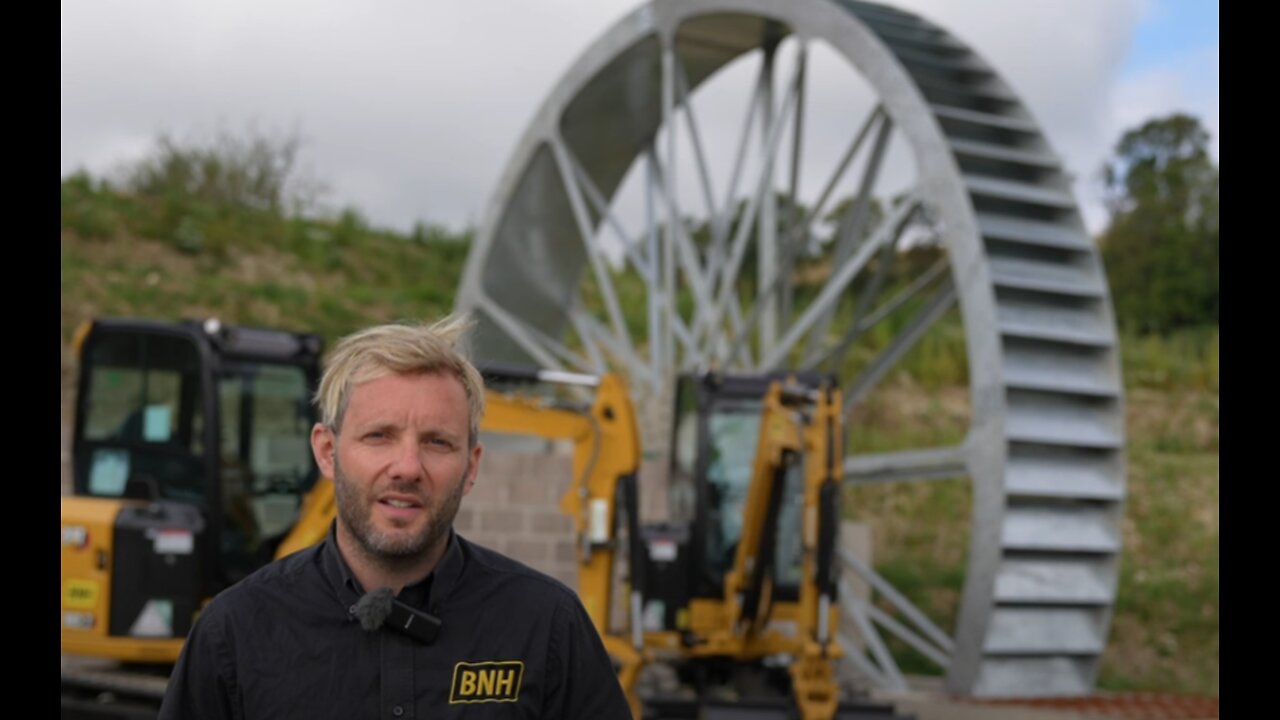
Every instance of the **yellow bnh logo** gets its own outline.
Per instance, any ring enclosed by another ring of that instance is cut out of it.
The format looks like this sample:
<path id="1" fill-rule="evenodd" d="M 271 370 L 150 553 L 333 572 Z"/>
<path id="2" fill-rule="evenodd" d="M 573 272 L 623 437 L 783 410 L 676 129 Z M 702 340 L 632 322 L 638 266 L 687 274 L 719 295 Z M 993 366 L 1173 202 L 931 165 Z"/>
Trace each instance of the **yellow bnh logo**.
<path id="1" fill-rule="evenodd" d="M 518 698 L 523 677 L 524 665 L 522 661 L 490 661 L 473 663 L 459 662 L 454 667 L 449 704 L 496 702 L 515 702 Z"/>

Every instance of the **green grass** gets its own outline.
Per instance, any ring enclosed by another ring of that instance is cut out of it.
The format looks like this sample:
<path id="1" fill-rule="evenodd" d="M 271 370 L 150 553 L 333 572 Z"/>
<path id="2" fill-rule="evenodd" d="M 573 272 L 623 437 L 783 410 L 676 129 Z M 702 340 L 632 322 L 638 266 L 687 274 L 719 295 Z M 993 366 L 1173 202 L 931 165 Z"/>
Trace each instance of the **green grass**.
<path id="1" fill-rule="evenodd" d="M 1192 693 L 1217 694 L 1219 689 L 1219 404 L 1217 392 L 1182 388 L 1170 390 L 1131 388 L 1128 398 L 1128 485 L 1119 586 L 1111 635 L 1098 682 L 1102 687 L 1115 690 L 1156 689 Z"/>
<path id="2" fill-rule="evenodd" d="M 65 344 L 80 321 L 96 316 L 129 315 L 174 319 L 215 315 L 228 322 L 317 332 L 330 341 L 371 321 L 433 317 L 449 311 L 468 246 L 468 235 L 432 227 L 406 235 L 369 227 L 352 211 L 333 219 L 288 217 L 273 212 L 250 210 L 235 219 L 187 214 L 176 226 L 166 223 L 164 204 L 78 176 L 63 180 L 63 221 L 61 247 L 62 339 Z"/>
<path id="3" fill-rule="evenodd" d="M 1121 341 L 1124 377 L 1128 387 L 1145 387 L 1169 390 L 1180 389 L 1192 389 L 1209 391 L 1216 394 L 1219 390 L 1219 327 L 1206 327 L 1181 330 L 1165 335 L 1139 335 L 1122 332 Z"/>

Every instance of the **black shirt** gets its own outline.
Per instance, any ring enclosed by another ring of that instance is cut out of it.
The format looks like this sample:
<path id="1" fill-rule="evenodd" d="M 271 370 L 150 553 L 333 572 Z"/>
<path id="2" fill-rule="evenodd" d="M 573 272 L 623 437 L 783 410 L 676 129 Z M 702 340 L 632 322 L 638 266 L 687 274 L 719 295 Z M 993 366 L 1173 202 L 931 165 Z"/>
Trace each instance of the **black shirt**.
<path id="1" fill-rule="evenodd" d="M 629 718 L 629 710 L 607 654 L 576 594 L 564 585 L 517 562 L 453 535 L 443 559 L 427 579 L 400 592 L 399 600 L 437 616 L 443 622 L 438 636 L 430 646 L 391 630 L 365 631 L 349 611 L 363 592 L 338 553 L 334 532 L 322 543 L 265 567 L 215 597 L 195 624 L 171 677 L 160 718 L 523 718 Z"/>

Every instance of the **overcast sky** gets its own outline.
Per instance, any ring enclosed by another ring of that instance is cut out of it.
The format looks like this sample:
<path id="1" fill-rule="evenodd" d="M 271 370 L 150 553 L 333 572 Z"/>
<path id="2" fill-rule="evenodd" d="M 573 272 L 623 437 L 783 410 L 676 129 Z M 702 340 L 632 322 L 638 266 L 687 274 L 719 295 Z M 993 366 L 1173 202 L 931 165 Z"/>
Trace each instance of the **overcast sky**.
<path id="1" fill-rule="evenodd" d="M 253 124 L 266 131 L 299 132 L 305 140 L 304 165 L 329 186 L 328 204 L 356 206 L 376 224 L 407 230 L 417 219 L 457 227 L 476 223 L 504 165 L 532 114 L 574 58 L 638 2 L 634 0 L 538 0 L 309 2 L 65 0 L 61 20 L 61 175 L 83 168 L 106 174 L 145 154 L 161 131 L 187 138 Z M 1103 224 L 1096 171 L 1122 130 L 1155 115 L 1181 110 L 1198 115 L 1214 135 L 1213 152 L 1218 155 L 1219 36 L 1217 2 L 1118 0 L 904 0 L 898 4 L 946 27 L 983 55 L 1021 95 L 1078 182 L 1077 195 L 1092 229 Z"/>

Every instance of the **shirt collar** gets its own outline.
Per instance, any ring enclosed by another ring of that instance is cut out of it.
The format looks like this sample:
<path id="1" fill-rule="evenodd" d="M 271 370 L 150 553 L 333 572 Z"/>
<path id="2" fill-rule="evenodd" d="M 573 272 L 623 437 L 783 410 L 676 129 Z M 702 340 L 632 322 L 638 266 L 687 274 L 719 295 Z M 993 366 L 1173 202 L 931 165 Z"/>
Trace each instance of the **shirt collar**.
<path id="1" fill-rule="evenodd" d="M 464 541 L 451 528 L 445 554 L 435 568 L 426 578 L 403 589 L 399 596 L 402 601 L 435 613 L 440 604 L 448 595 L 465 565 Z M 335 520 L 332 524 L 320 552 L 320 564 L 323 575 L 345 605 L 350 606 L 366 592 L 354 575 L 338 549 Z"/>
<path id="2" fill-rule="evenodd" d="M 451 529 L 446 552 L 431 575 L 427 579 L 431 583 L 429 587 L 429 610 L 435 613 L 454 587 L 466 564 L 465 541 Z"/>

